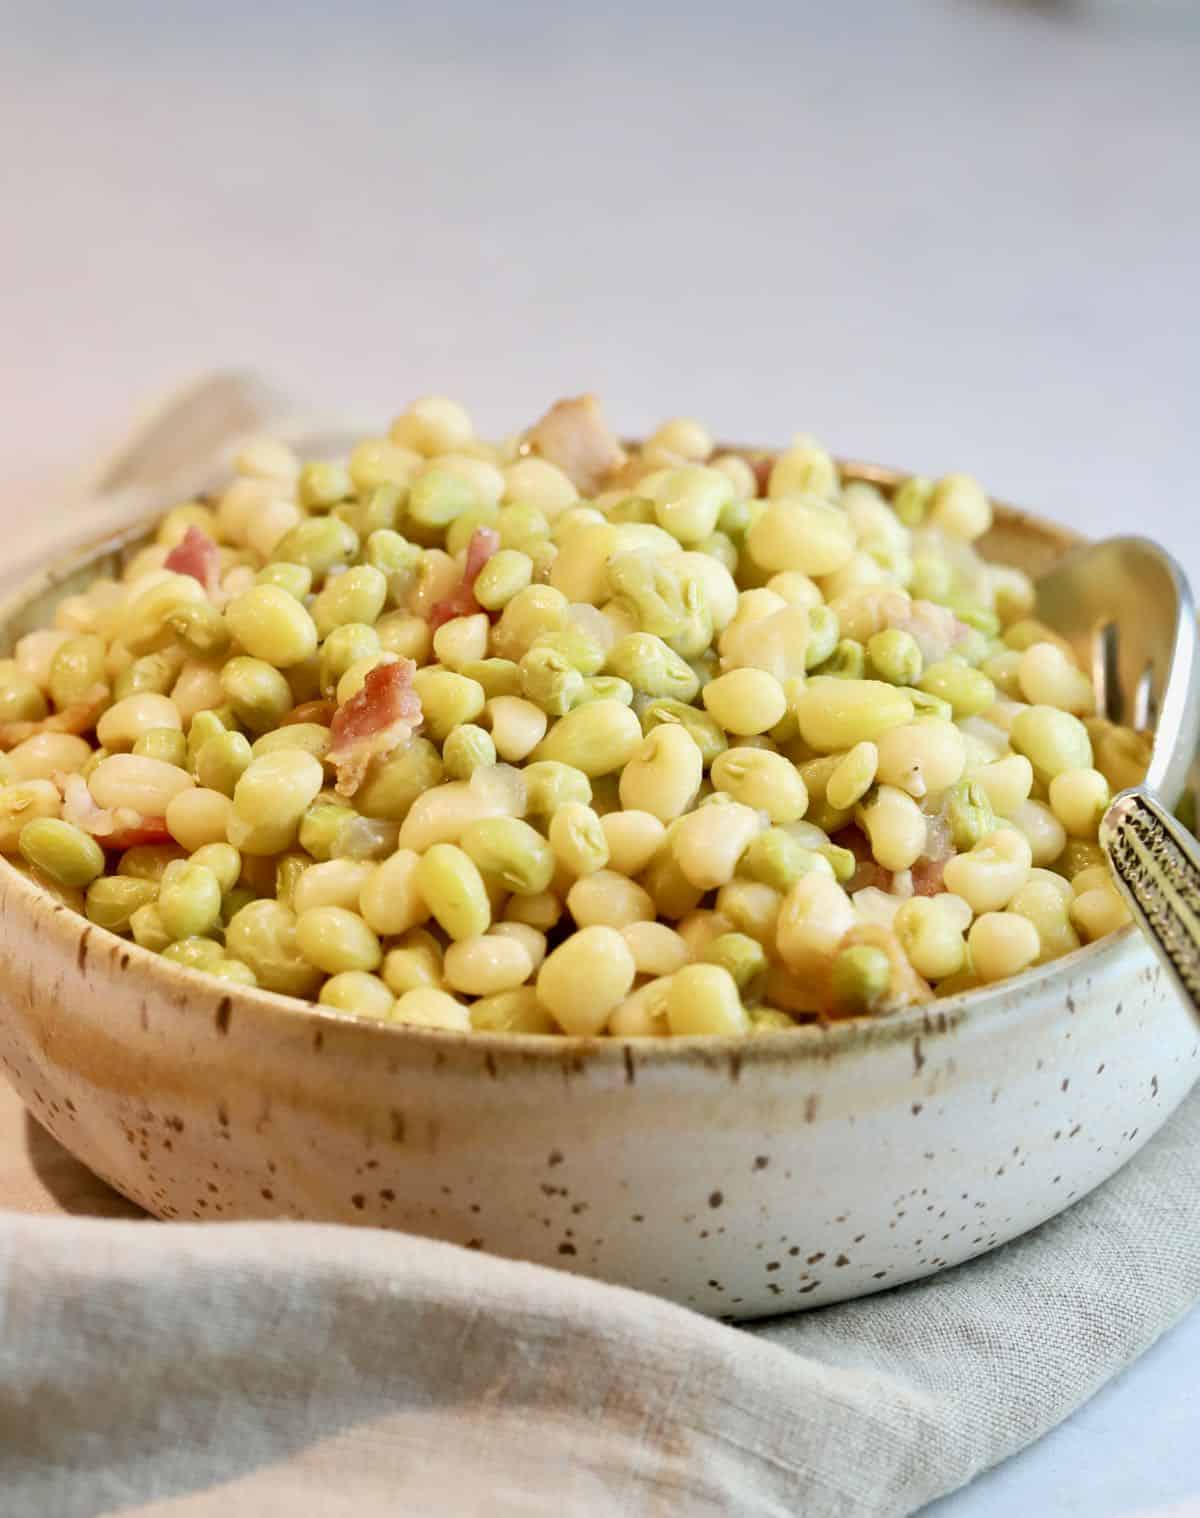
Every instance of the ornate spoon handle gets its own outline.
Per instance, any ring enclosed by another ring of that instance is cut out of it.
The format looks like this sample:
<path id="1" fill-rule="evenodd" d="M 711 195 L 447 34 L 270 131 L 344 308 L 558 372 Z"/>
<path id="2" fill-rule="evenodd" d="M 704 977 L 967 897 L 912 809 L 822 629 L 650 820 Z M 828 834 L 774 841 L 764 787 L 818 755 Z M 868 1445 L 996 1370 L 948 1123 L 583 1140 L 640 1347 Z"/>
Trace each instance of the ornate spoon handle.
<path id="1" fill-rule="evenodd" d="M 1195 1013 L 1200 1018 L 1200 845 L 1148 790 L 1136 788 L 1117 795 L 1101 822 L 1099 837 L 1121 893 L 1138 922 Z"/>

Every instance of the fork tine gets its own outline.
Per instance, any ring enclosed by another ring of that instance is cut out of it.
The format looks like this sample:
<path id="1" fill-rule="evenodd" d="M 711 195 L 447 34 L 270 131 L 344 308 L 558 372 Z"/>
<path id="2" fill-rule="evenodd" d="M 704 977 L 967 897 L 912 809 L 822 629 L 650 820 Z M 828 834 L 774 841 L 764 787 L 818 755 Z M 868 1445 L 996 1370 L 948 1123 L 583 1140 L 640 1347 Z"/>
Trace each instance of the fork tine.
<path id="1" fill-rule="evenodd" d="M 1119 672 L 1119 629 L 1114 622 L 1108 621 L 1098 625 L 1093 641 L 1093 682 L 1096 692 L 1098 709 L 1111 721 L 1117 723 L 1121 721 L 1124 704 L 1122 700 Z"/>

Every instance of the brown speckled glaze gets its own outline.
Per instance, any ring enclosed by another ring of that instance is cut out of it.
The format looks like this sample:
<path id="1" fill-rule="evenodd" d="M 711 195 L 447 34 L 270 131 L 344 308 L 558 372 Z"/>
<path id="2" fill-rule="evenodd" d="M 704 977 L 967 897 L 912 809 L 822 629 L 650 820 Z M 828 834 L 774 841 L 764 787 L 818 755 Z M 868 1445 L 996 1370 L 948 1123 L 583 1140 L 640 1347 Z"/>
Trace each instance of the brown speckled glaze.
<path id="1" fill-rule="evenodd" d="M 998 988 L 882 1020 L 778 1033 L 755 1039 L 623 1042 L 449 1034 L 387 1026 L 207 979 L 91 926 L 14 871 L 0 866 L 0 1064 L 33 1113 L 75 1156 L 158 1217 L 195 1219 L 302 1218 L 398 1228 L 635 1286 L 717 1315 L 752 1317 L 849 1298 L 910 1280 L 985 1251 L 1048 1218 L 1108 1177 L 1156 1131 L 1200 1074 L 1200 1034 L 1133 928 Z M 3 618 L 7 640 L 44 621 L 55 600 L 87 580 L 112 544 L 28 590 Z M 992 552 L 1037 570 L 1071 541 L 1066 534 L 1005 512 L 992 536 Z"/>

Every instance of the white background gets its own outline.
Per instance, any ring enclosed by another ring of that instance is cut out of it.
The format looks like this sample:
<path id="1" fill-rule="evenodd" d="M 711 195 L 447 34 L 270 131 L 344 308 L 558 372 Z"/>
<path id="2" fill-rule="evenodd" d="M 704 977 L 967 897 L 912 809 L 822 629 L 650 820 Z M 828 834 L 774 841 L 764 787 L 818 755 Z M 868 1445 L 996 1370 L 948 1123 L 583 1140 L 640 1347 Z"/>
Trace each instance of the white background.
<path id="1" fill-rule="evenodd" d="M 1098 532 L 1144 530 L 1166 542 L 1200 575 L 1197 403 L 1200 398 L 1200 9 L 1183 4 L 822 3 L 642 4 L 624 18 L 607 6 L 448 0 L 416 16 L 390 4 L 15 4 L 0 0 L 0 508 L 11 532 L 158 390 L 208 366 L 255 362 L 320 403 L 385 419 L 416 392 L 446 389 L 473 406 L 483 431 L 515 428 L 562 392 L 597 389 L 620 427 L 639 431 L 666 413 L 695 412 L 731 439 L 777 441 L 803 427 L 843 452 L 931 472 L 969 468 L 997 494 Z M 1196 1315 L 1042 1445 L 931 1510 L 939 1518 L 1091 1518 L 1200 1508 L 1200 1318 Z"/>

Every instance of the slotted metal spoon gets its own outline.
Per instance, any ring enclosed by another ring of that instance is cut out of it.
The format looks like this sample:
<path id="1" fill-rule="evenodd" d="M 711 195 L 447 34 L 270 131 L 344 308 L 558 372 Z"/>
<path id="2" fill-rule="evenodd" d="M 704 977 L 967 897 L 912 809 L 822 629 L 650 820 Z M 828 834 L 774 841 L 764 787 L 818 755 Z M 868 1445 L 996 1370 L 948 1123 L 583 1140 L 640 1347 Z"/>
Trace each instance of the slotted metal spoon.
<path id="1" fill-rule="evenodd" d="M 1151 760 L 1143 783 L 1117 794 L 1103 817 L 1098 835 L 1122 897 L 1198 1018 L 1200 1014 L 1200 845 L 1172 814 L 1184 795 L 1200 741 L 1200 674 L 1195 606 L 1184 572 L 1167 552 L 1141 537 L 1121 537 L 1077 549 L 1037 583 L 1037 616 L 1072 644 L 1083 668 L 1092 670 L 1099 714 L 1123 725 L 1155 732 Z"/>

